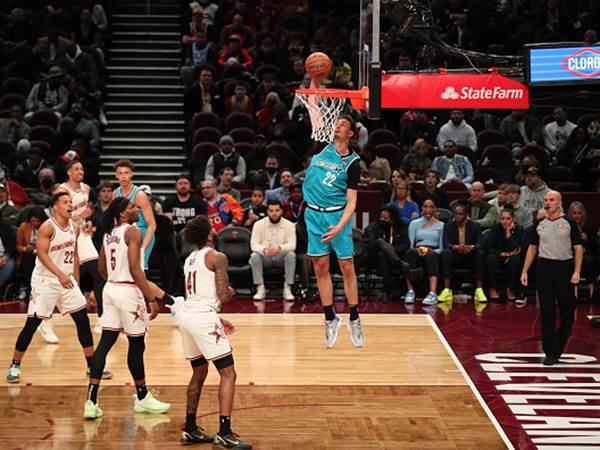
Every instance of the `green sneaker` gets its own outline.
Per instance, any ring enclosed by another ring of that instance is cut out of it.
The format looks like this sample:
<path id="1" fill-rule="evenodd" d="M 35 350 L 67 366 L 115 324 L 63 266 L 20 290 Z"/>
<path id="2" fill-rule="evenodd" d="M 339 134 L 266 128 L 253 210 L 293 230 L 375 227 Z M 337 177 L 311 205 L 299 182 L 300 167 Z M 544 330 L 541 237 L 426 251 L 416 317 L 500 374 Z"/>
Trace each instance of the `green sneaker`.
<path id="1" fill-rule="evenodd" d="M 12 383 L 19 383 L 20 381 L 21 371 L 20 367 L 15 364 L 11 365 L 7 373 L 6 378 L 7 382 Z"/>
<path id="2" fill-rule="evenodd" d="M 441 302 L 451 302 L 453 299 L 453 294 L 451 289 L 447 288 L 446 288 L 442 290 L 442 291 L 438 296 L 438 301 Z"/>
<path id="3" fill-rule="evenodd" d="M 106 369 L 104 369 L 102 374 L 101 379 L 111 379 L 113 376 L 112 372 Z M 86 374 L 87 377 L 90 377 L 90 370 L 88 367 Z"/>
<path id="4" fill-rule="evenodd" d="M 148 392 L 143 400 L 139 400 L 136 395 L 134 402 L 134 412 L 146 412 L 154 414 L 160 414 L 164 413 L 170 409 L 171 404 L 162 402 L 155 398 L 154 397 L 151 392 Z"/>
<path id="5" fill-rule="evenodd" d="M 103 412 L 98 405 L 93 403 L 91 400 L 87 400 L 84 405 L 84 411 L 83 415 L 84 419 L 92 420 L 97 419 L 103 416 Z"/>
<path id="6" fill-rule="evenodd" d="M 477 302 L 485 303 L 489 301 L 488 300 L 482 288 L 476 288 L 474 294 L 474 300 Z"/>

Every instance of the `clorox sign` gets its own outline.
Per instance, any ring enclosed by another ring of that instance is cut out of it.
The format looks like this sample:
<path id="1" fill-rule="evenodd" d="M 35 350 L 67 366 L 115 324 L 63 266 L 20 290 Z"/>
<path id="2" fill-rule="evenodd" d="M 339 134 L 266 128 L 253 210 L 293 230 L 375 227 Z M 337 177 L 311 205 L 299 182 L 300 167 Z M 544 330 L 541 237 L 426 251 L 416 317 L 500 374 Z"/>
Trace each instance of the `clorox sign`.
<path id="1" fill-rule="evenodd" d="M 600 51 L 592 48 L 584 48 L 564 58 L 561 62 L 561 66 L 566 70 L 579 77 L 586 79 L 594 78 L 600 74 Z"/>

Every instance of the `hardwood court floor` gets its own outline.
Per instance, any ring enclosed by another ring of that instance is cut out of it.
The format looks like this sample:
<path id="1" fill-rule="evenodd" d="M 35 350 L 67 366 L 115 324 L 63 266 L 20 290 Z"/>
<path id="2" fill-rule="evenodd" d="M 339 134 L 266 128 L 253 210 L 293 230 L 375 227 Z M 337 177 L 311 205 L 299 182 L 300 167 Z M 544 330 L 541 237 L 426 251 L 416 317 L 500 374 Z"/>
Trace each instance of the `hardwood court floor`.
<path id="1" fill-rule="evenodd" d="M 351 347 L 347 329 L 342 327 L 336 348 L 326 351 L 322 346 L 321 315 L 225 315 L 239 330 L 232 338 L 238 376 L 233 429 L 254 443 L 256 449 L 500 449 L 506 446 L 424 315 L 363 315 L 367 342 L 366 348 L 358 350 Z M 147 341 L 146 366 L 148 384 L 155 389 L 160 399 L 173 403 L 172 411 L 162 417 L 131 413 L 132 389 L 125 362 L 126 340 L 120 340 L 109 357 L 108 365 L 115 375 L 114 379 L 103 383 L 99 399 L 106 416 L 99 422 L 86 422 L 81 419 L 86 383 L 84 363 L 69 318 L 57 318 L 54 328 L 61 339 L 60 345 L 49 346 L 36 336 L 23 364 L 22 385 L 7 385 L 3 378 L 0 387 L 0 449 L 117 449 L 180 448 L 178 440 L 185 409 L 185 389 L 190 373 L 188 363 L 183 360 L 178 333 L 169 316 L 161 315 L 152 325 Z M 213 433 L 219 417 L 215 370 L 211 368 L 199 410 L 199 423 Z M 0 347 L 8 365 L 15 340 L 24 319 L 24 315 L 1 315 L 0 320 Z"/>

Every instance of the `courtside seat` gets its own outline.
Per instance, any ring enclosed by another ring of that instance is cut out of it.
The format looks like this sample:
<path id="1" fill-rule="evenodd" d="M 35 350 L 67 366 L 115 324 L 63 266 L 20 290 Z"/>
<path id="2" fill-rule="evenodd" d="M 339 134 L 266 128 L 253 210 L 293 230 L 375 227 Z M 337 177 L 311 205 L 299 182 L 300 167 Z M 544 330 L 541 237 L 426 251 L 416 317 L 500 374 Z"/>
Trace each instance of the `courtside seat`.
<path id="1" fill-rule="evenodd" d="M 241 227 L 228 227 L 223 229 L 218 233 L 217 250 L 223 253 L 227 256 L 229 264 L 228 272 L 231 284 L 237 286 L 252 287 L 252 282 L 251 269 L 249 262 L 251 251 L 250 247 L 251 233 L 248 229 Z"/>

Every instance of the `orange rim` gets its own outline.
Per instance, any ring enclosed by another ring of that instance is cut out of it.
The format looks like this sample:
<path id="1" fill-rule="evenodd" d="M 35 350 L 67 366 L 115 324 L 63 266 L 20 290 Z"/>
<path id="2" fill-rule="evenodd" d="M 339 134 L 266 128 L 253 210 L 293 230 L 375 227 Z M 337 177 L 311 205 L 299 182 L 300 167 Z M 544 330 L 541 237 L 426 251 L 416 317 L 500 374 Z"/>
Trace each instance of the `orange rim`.
<path id="1" fill-rule="evenodd" d="M 366 107 L 367 101 L 369 97 L 369 91 L 368 87 L 363 87 L 362 89 L 358 90 L 330 89 L 324 88 L 312 88 L 298 89 L 294 92 L 297 94 L 312 95 L 317 95 L 321 97 L 342 98 L 349 98 L 354 109 L 359 109 L 364 110 Z"/>

